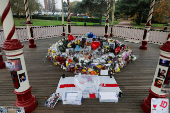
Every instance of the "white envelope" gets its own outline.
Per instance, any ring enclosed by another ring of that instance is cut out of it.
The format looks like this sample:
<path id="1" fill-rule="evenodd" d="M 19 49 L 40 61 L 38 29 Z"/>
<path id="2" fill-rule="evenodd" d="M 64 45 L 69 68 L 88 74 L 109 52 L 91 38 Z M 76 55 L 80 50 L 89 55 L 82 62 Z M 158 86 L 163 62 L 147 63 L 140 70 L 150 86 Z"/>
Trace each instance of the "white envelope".
<path id="1" fill-rule="evenodd" d="M 108 75 L 108 70 L 100 70 L 100 75 Z"/>

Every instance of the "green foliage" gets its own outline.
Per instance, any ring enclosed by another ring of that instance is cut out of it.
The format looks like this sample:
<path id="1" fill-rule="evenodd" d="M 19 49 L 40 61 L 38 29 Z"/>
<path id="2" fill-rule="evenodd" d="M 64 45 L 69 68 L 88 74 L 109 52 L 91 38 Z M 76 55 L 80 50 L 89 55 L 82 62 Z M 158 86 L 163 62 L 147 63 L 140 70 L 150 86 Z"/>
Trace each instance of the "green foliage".
<path id="1" fill-rule="evenodd" d="M 16 14 L 17 15 L 18 15 L 19 20 L 20 18 L 20 14 L 25 14 L 25 9 L 24 0 L 10 0 L 12 12 Z M 40 10 L 41 8 L 41 4 L 37 1 L 39 0 L 28 0 L 28 4 L 30 13 L 36 11 Z"/>
<path id="2" fill-rule="evenodd" d="M 100 19 L 92 18 L 83 18 L 71 17 L 71 19 L 70 17 L 71 21 L 80 22 L 88 22 L 99 23 L 100 21 Z M 62 17 L 52 16 L 45 16 L 33 15 L 32 18 L 33 19 L 49 20 L 57 20 L 57 17 L 59 21 L 62 21 Z M 24 18 L 25 20 L 26 16 L 25 15 L 21 15 L 20 18 Z M 67 17 L 64 17 L 64 20 L 67 21 Z M 12 16 L 15 18 L 17 18 L 17 15 Z"/>
<path id="3" fill-rule="evenodd" d="M 170 28 L 170 26 L 168 27 L 169 26 L 165 26 L 165 24 L 153 23 L 151 25 L 152 28 L 159 29 L 164 29 L 162 28 L 166 27 Z M 135 24 L 137 23 L 131 22 L 132 26 L 134 27 L 141 28 L 145 28 L 145 24 L 147 23 L 142 23 L 139 25 Z"/>
<path id="4" fill-rule="evenodd" d="M 67 9 L 67 4 L 64 0 L 63 5 L 63 11 L 66 15 Z"/>
<path id="5" fill-rule="evenodd" d="M 71 17 L 71 19 L 70 17 L 71 21 L 82 22 L 88 22 L 99 23 L 101 21 L 99 19 L 93 18 L 81 18 Z M 61 22 L 62 18 L 63 17 L 58 17 L 58 21 L 59 19 Z M 67 17 L 64 17 L 65 22 L 67 19 Z"/>
<path id="6" fill-rule="evenodd" d="M 85 13 L 90 13 L 90 16 L 96 16 L 100 18 L 100 24 L 102 23 L 102 19 L 103 13 L 106 13 L 107 9 L 107 4 L 106 0 L 82 0 L 82 2 L 78 2 L 76 6 L 75 7 L 74 13 L 76 14 L 78 13 L 83 14 L 81 13 L 87 14 Z"/>
<path id="7" fill-rule="evenodd" d="M 45 26 L 58 25 L 62 25 L 62 21 L 52 20 L 47 20 L 33 19 L 33 26 Z M 14 18 L 15 24 L 17 26 L 22 26 L 18 23 L 22 22 L 26 22 L 26 19 L 22 19 L 22 17 L 20 20 L 16 18 Z M 77 23 L 77 25 L 84 25 L 84 22 L 81 22 L 71 21 L 71 23 Z M 86 25 L 92 25 L 95 23 L 91 22 L 86 22 Z M 118 24 L 120 21 L 114 21 L 114 25 Z M 67 21 L 65 21 L 64 24 L 67 25 Z M 102 25 L 105 25 L 105 22 L 103 22 Z M 26 26 L 25 24 L 24 26 Z M 110 23 L 111 25 L 111 22 Z"/>
<path id="8" fill-rule="evenodd" d="M 125 15 L 127 16 L 134 17 L 135 15 L 135 19 L 134 19 L 137 24 L 140 25 L 141 21 L 145 21 L 146 22 L 150 7 L 150 0 L 118 0 L 116 4 L 115 15 L 116 17 L 120 15 L 125 16 Z"/>

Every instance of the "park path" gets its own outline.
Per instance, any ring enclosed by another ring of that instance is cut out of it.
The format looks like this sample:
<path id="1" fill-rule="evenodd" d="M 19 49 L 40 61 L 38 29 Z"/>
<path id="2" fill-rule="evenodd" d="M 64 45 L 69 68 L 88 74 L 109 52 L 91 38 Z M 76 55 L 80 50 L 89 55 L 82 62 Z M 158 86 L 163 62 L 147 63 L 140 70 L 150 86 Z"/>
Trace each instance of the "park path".
<path id="1" fill-rule="evenodd" d="M 123 20 L 116 25 L 114 26 L 119 26 L 132 27 L 131 23 L 130 22 L 132 21 L 128 20 Z"/>

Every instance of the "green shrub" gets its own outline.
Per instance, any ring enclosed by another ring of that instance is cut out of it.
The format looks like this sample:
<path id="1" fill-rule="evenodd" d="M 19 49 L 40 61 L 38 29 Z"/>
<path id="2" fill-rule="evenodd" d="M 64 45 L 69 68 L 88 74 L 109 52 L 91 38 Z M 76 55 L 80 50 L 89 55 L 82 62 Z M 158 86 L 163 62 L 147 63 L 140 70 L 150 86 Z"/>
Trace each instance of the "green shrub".
<path id="1" fill-rule="evenodd" d="M 82 22 L 86 22 L 99 23 L 100 21 L 100 19 L 94 18 L 81 18 L 71 17 L 71 19 L 70 17 L 71 21 Z M 53 16 L 44 16 L 36 15 L 32 15 L 32 19 L 36 19 L 49 20 L 57 20 L 62 21 L 62 17 L 60 16 L 61 17 Z M 20 18 L 26 18 L 26 16 L 24 15 L 20 15 Z M 18 16 L 17 15 L 13 15 L 14 18 L 18 18 Z M 64 20 L 67 21 L 67 17 L 64 17 Z"/>
<path id="2" fill-rule="evenodd" d="M 82 22 L 86 22 L 99 23 L 100 21 L 100 19 L 92 18 L 81 18 L 71 17 L 71 19 L 70 17 L 71 21 Z M 58 17 L 58 20 L 61 21 L 62 21 L 62 17 Z M 67 17 L 64 17 L 64 20 L 67 21 Z"/>

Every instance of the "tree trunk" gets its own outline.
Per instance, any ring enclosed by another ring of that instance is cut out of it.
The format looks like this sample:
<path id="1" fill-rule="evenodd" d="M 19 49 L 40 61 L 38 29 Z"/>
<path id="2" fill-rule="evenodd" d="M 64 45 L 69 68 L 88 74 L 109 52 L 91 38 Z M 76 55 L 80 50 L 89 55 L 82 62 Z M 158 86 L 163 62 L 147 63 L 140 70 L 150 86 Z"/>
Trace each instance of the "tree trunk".
<path id="1" fill-rule="evenodd" d="M 20 19 L 20 13 L 18 9 L 18 14 L 17 14 L 19 21 Z"/>
<path id="2" fill-rule="evenodd" d="M 136 24 L 139 25 L 140 25 L 142 16 L 142 15 L 141 11 L 137 17 L 137 19 Z"/>
<path id="3" fill-rule="evenodd" d="M 102 9 L 103 5 L 103 0 L 101 2 L 101 4 L 100 11 L 101 9 L 100 14 L 100 25 L 102 25 L 102 11 L 103 13 Z"/>
<path id="4" fill-rule="evenodd" d="M 30 10 L 30 18 L 31 16 L 30 20 L 32 23 L 32 12 Z"/>
<path id="5" fill-rule="evenodd" d="M 100 13 L 100 23 L 98 24 L 102 25 L 102 10 Z"/>

